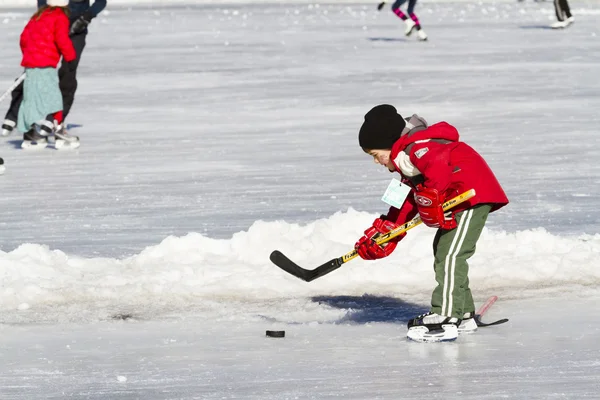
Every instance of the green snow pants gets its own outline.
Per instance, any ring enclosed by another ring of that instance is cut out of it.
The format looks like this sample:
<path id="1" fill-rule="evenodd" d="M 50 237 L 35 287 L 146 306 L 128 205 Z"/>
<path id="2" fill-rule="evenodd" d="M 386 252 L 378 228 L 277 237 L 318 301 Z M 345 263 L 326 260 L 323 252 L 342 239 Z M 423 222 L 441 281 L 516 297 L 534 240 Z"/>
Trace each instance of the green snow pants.
<path id="1" fill-rule="evenodd" d="M 488 204 L 480 204 L 456 214 L 457 228 L 450 230 L 438 229 L 433 244 L 435 278 L 438 286 L 433 291 L 431 303 L 431 311 L 440 315 L 455 317 L 462 319 L 465 312 L 475 312 L 475 307 L 471 291 L 469 287 L 468 271 L 469 267 L 467 261 L 475 252 L 477 243 L 492 206 Z"/>

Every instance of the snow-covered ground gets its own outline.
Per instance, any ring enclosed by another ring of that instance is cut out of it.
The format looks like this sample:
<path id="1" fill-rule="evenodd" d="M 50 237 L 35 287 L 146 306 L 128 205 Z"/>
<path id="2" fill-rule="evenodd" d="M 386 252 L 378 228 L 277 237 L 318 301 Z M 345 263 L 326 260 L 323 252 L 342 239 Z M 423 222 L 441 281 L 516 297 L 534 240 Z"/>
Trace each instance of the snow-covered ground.
<path id="1" fill-rule="evenodd" d="M 439 2 L 422 0 L 416 10 L 431 41 L 424 43 L 403 36 L 403 26 L 387 8 L 378 13 L 374 4 L 326 3 L 153 5 L 136 6 L 116 1 L 92 25 L 80 70 L 76 102 L 68 122 L 80 124 L 81 149 L 73 152 L 19 150 L 19 135 L 0 140 L 0 154 L 8 169 L 0 178 L 0 399 L 291 399 L 508 398 L 513 399 L 596 398 L 600 389 L 600 312 L 594 305 L 600 298 L 600 221 L 596 212 L 600 201 L 600 143 L 597 138 L 599 116 L 600 4 L 591 0 L 570 2 L 577 23 L 563 32 L 546 28 L 555 19 L 551 2 Z M 445 120 L 457 126 L 463 138 L 483 154 L 505 188 L 512 204 L 491 215 L 471 265 L 471 283 L 478 304 L 491 295 L 501 296 L 486 319 L 509 317 L 511 322 L 444 344 L 424 345 L 405 341 L 406 320 L 426 309 L 433 284 L 431 242 L 434 231 L 417 227 L 388 259 L 370 263 L 355 260 L 327 276 L 308 284 L 285 274 L 269 262 L 269 253 L 277 248 L 308 269 L 346 253 L 374 218 L 388 208 L 379 200 L 392 176 L 374 164 L 357 146 L 357 135 L 364 113 L 380 102 L 395 104 L 403 115 L 418 113 L 431 122 Z M 0 93 L 20 74 L 18 37 L 32 10 L 12 0 L 0 9 Z M 266 329 L 285 329 L 284 339 L 266 339 Z"/>

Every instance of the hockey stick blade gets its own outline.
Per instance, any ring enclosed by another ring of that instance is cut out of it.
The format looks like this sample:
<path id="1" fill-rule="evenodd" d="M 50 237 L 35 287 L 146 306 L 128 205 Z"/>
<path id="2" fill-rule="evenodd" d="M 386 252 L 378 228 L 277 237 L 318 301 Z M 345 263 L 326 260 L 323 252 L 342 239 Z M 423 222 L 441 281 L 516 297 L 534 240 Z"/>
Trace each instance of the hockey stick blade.
<path id="1" fill-rule="evenodd" d="M 341 256 L 340 258 L 333 259 L 326 263 L 325 263 L 313 270 L 308 270 L 301 267 L 292 261 L 282 253 L 276 250 L 270 254 L 270 260 L 281 269 L 298 278 L 307 282 L 311 282 L 313 280 L 323 276 L 335 270 L 343 264 Z"/>
<path id="2" fill-rule="evenodd" d="M 501 324 L 505 323 L 509 321 L 510 320 L 506 318 L 498 320 L 493 322 L 487 323 L 485 323 L 480 320 L 480 316 L 476 315 L 474 318 L 478 327 L 487 327 Z"/>

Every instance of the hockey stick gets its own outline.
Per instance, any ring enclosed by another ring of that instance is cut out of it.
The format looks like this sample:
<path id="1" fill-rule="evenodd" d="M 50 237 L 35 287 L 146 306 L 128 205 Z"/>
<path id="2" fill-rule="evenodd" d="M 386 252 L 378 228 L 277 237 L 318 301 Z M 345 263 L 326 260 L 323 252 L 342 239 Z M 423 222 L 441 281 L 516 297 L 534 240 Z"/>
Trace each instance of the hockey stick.
<path id="1" fill-rule="evenodd" d="M 0 98 L 0 102 L 1 102 L 11 93 L 25 78 L 26 73 L 24 71 L 15 81 L 9 88 Z"/>
<path id="2" fill-rule="evenodd" d="M 331 260 L 312 270 L 305 269 L 296 264 L 278 250 L 273 251 L 270 256 L 271 261 L 280 268 L 292 275 L 307 282 L 321 277 L 339 268 L 344 264 L 358 256 L 356 249 L 340 257 Z M 417 215 L 414 219 L 389 232 L 378 237 L 376 241 L 377 244 L 383 244 L 422 223 L 420 216 Z M 443 209 L 448 210 L 475 196 L 475 190 L 472 189 L 451 199 L 443 204 Z"/>
<path id="3" fill-rule="evenodd" d="M 506 318 L 502 319 L 489 323 L 485 323 L 480 320 L 490 307 L 497 301 L 498 297 L 496 296 L 491 296 L 476 312 L 474 318 L 476 323 L 478 327 L 485 327 L 489 326 L 498 325 L 510 321 Z"/>

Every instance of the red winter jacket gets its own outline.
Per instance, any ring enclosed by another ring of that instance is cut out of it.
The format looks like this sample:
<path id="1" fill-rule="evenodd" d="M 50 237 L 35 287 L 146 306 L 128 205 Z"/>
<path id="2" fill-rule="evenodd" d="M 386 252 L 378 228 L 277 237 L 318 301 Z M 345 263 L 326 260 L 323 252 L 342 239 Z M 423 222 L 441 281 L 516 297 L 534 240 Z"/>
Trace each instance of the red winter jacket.
<path id="1" fill-rule="evenodd" d="M 454 127 L 445 122 L 441 122 L 419 131 L 403 135 L 393 146 L 390 156 L 397 171 L 401 173 L 404 183 L 408 184 L 414 188 L 416 183 L 422 183 L 424 187 L 436 189 L 443 199 L 447 200 L 471 189 L 475 189 L 476 196 L 452 209 L 455 213 L 479 204 L 486 203 L 492 205 L 492 212 L 509 203 L 505 193 L 485 160 L 472 148 L 463 142 L 459 142 L 459 133 Z M 417 210 L 412 190 L 399 210 L 393 207 L 388 214 L 388 219 L 401 223 L 405 223 L 417 214 Z"/>
<path id="2" fill-rule="evenodd" d="M 21 66 L 28 68 L 38 68 L 51 67 L 56 68 L 62 54 L 66 62 L 73 61 L 76 57 L 76 53 L 70 38 L 69 37 L 69 20 L 63 10 L 55 7 L 51 7 L 43 12 L 39 17 L 34 17 L 28 22 L 21 35 L 20 40 L 20 44 L 23 55 Z"/>

